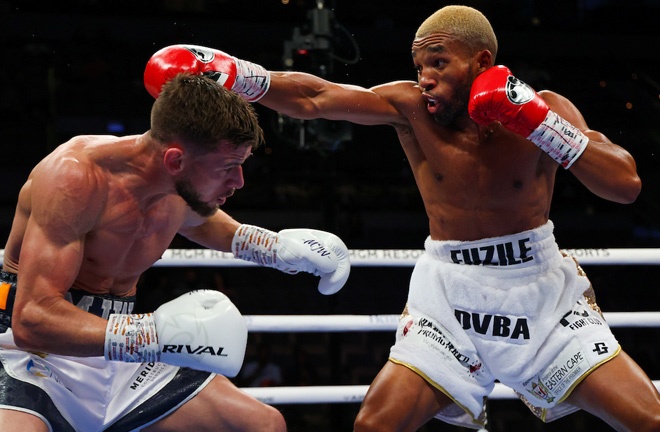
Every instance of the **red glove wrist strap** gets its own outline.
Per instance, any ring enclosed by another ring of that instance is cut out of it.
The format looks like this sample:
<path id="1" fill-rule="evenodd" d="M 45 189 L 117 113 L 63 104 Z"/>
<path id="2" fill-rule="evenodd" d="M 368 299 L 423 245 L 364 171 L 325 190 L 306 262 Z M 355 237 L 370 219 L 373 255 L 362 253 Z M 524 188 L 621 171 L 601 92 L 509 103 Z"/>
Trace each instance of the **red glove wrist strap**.
<path id="1" fill-rule="evenodd" d="M 574 126 L 551 110 L 549 110 L 544 120 L 527 138 L 549 155 L 564 168 L 568 169 L 582 153 L 587 146 L 589 139 L 587 136 Z"/>
<path id="2" fill-rule="evenodd" d="M 249 102 L 256 102 L 263 97 L 268 90 L 270 85 L 270 74 L 263 66 L 240 59 L 235 59 L 236 69 L 237 74 L 236 79 L 231 89 L 240 95 Z"/>

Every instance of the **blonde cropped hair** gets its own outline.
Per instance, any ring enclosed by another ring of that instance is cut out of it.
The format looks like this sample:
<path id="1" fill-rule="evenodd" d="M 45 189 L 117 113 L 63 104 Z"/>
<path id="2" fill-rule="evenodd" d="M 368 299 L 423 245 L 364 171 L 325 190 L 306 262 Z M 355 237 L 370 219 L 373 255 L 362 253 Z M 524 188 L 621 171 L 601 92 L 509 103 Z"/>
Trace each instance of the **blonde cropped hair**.
<path id="1" fill-rule="evenodd" d="M 496 56 L 498 47 L 496 36 L 489 21 L 482 13 L 475 9 L 467 6 L 453 5 L 449 5 L 440 9 L 427 18 L 420 26 L 415 35 L 415 39 L 419 39 L 434 33 L 443 32 L 449 33 L 457 38 L 460 42 L 464 44 L 473 52 L 485 49 L 490 51 L 494 60 Z"/>

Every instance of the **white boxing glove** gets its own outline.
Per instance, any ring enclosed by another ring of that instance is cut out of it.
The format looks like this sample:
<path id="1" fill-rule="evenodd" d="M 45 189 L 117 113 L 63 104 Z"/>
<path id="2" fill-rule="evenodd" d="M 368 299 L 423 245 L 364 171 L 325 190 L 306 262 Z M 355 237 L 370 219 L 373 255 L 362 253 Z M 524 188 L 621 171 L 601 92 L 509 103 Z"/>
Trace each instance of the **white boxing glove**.
<path id="1" fill-rule="evenodd" d="M 105 349 L 105 358 L 109 360 L 129 362 L 162 362 L 167 364 L 218 373 L 230 377 L 235 377 L 240 370 L 244 359 L 247 341 L 247 326 L 240 312 L 226 296 L 220 292 L 212 290 L 196 290 L 185 294 L 160 306 L 155 312 L 146 314 L 111 314 L 106 328 Z"/>
<path id="2" fill-rule="evenodd" d="M 232 242 L 232 251 L 235 257 L 261 265 L 274 268 L 287 273 L 294 274 L 301 271 L 310 273 L 320 277 L 318 288 L 319 292 L 326 295 L 334 294 L 341 289 L 349 277 L 350 271 L 349 251 L 341 239 L 332 233 L 310 229 L 286 229 L 277 233 L 255 226 L 243 224 L 237 229 Z"/>

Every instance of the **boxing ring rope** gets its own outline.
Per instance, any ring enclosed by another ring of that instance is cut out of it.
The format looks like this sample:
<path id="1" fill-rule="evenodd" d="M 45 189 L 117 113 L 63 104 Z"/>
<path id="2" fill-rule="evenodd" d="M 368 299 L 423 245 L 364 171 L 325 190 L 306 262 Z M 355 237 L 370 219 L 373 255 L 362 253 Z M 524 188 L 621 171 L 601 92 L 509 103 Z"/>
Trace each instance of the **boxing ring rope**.
<path id="1" fill-rule="evenodd" d="M 249 332 L 313 332 L 396 331 L 399 315 L 245 315 Z M 339 385 L 337 386 L 324 386 L 241 388 L 247 393 L 267 404 L 314 404 L 361 403 L 368 389 L 369 385 Z M 635 249 L 631 248 L 607 249 L 587 249 L 567 249 L 566 252 L 576 257 L 581 265 L 660 265 L 660 248 Z M 154 266 L 207 266 L 230 267 L 257 266 L 252 263 L 235 259 L 232 254 L 203 249 L 168 249 Z M 412 267 L 424 251 L 416 249 L 392 249 L 388 250 L 362 249 L 350 250 L 351 267 Z M 660 312 L 605 312 L 605 317 L 611 327 L 660 327 Z M 517 399 L 516 394 L 509 388 L 497 382 L 489 399 Z M 660 390 L 660 380 L 652 382 Z"/>
<path id="2" fill-rule="evenodd" d="M 340 332 L 363 331 L 396 331 L 399 315 L 392 315 L 245 315 L 248 330 L 252 332 L 269 332 L 273 333 L 288 332 Z M 660 312 L 606 312 L 603 314 L 610 327 L 642 328 L 647 327 L 660 327 Z"/>
<path id="3" fill-rule="evenodd" d="M 395 331 L 399 315 L 245 315 L 249 332 L 314 332 Z M 331 386 L 241 388 L 247 393 L 268 404 L 358 403 L 362 401 L 369 385 L 340 385 Z M 567 249 L 566 252 L 576 257 L 581 265 L 660 265 L 660 248 L 588 249 Z M 240 267 L 257 266 L 256 264 L 236 259 L 231 253 L 221 252 L 205 249 L 168 249 L 153 267 Z M 351 267 L 412 267 L 424 250 L 412 249 L 355 249 L 350 251 Z M 605 312 L 604 316 L 611 327 L 660 327 L 660 312 Z M 507 387 L 496 382 L 494 391 L 489 395 L 490 399 L 517 399 L 515 393 Z M 660 380 L 654 380 L 654 385 L 660 390 Z M 0 262 L 4 257 L 4 250 L 0 250 Z"/>
<path id="4" fill-rule="evenodd" d="M 629 248 L 611 249 L 607 248 L 595 249 L 568 249 L 564 251 L 576 257 L 581 265 L 660 265 L 660 248 Z M 208 266 L 233 267 L 256 266 L 257 264 L 236 259 L 231 253 L 221 252 L 205 249 L 168 249 L 154 266 Z M 417 249 L 386 249 L 382 250 L 370 249 L 354 249 L 350 251 L 351 267 L 371 267 L 375 266 L 394 267 L 412 267 L 424 251 Z"/>

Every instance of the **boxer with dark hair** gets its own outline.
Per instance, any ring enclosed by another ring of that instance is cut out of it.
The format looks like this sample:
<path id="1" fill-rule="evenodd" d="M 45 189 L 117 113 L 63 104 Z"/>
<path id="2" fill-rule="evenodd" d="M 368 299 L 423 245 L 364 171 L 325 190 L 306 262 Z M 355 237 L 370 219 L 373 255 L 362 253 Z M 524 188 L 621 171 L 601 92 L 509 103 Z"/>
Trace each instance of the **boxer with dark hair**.
<path id="1" fill-rule="evenodd" d="M 208 431 L 226 430 L 285 431 L 284 418 L 277 410 L 241 392 L 227 377 L 235 377 L 242 366 L 248 333 L 242 315 L 224 294 L 211 290 L 192 291 L 158 307 L 154 313 L 133 314 L 138 278 L 160 258 L 177 233 L 205 247 L 233 253 L 240 258 L 289 273 L 308 272 L 320 277 L 318 290 L 329 295 L 342 288 L 350 272 L 347 246 L 334 234 L 310 229 L 290 229 L 277 232 L 239 223 L 218 208 L 244 184 L 242 165 L 264 138 L 252 105 L 212 80 L 195 74 L 178 74 L 166 83 L 152 109 L 150 131 L 136 136 L 78 136 L 59 146 L 36 165 L 20 192 L 0 277 L 0 428 L 3 432 L 173 430 Z"/>
<path id="2" fill-rule="evenodd" d="M 434 13 L 420 25 L 412 43 L 412 57 L 418 81 L 395 81 L 370 88 L 335 83 L 301 72 L 267 72 L 261 67 L 208 48 L 178 45 L 158 51 L 147 65 L 146 86 L 157 95 L 165 77 L 183 69 L 223 79 L 224 84 L 253 101 L 294 118 L 342 120 L 365 125 L 393 125 L 414 174 L 429 218 L 430 234 L 412 275 L 408 298 L 387 363 L 370 386 L 355 423 L 355 431 L 415 431 L 432 418 L 477 429 L 485 423 L 485 401 L 497 380 L 514 389 L 538 417 L 547 422 L 582 408 L 620 431 L 660 431 L 660 395 L 642 369 L 621 348 L 595 304 L 589 280 L 576 262 L 557 248 L 549 215 L 557 169 L 568 170 L 591 192 L 606 200 L 624 204 L 635 201 L 642 186 L 632 154 L 588 126 L 579 110 L 566 98 L 551 91 L 536 92 L 503 66 L 495 66 L 498 43 L 488 19 L 477 10 L 463 6 L 447 6 Z M 238 78 L 244 69 L 252 73 Z"/>

